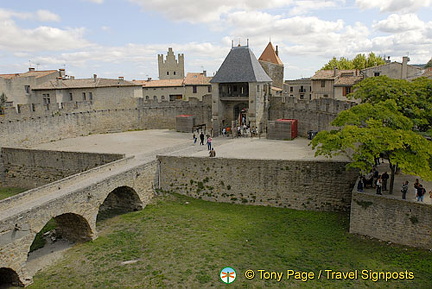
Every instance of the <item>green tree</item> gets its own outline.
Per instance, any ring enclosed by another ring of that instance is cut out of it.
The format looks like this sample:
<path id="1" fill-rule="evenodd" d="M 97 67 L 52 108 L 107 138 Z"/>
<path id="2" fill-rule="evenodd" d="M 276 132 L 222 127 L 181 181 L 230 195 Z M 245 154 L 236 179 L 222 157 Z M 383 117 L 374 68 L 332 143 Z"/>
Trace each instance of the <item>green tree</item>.
<path id="1" fill-rule="evenodd" d="M 331 70 L 335 68 L 342 70 L 358 69 L 360 70 L 366 68 L 386 64 L 385 60 L 371 52 L 367 57 L 363 54 L 357 54 L 353 60 L 348 59 L 344 57 L 338 58 L 334 57 L 326 64 L 320 70 Z"/>
<path id="2" fill-rule="evenodd" d="M 424 132 L 431 130 L 432 126 L 432 80 L 425 78 L 419 78 L 411 82 L 406 80 L 394 79 L 385 76 L 367 78 L 355 85 L 352 93 L 348 97 L 350 98 L 359 99 L 364 103 L 368 103 L 375 104 L 389 99 L 393 99 L 397 103 L 399 111 L 412 120 L 417 130 Z"/>
<path id="3" fill-rule="evenodd" d="M 344 153 L 351 161 L 348 167 L 357 168 L 364 174 L 370 171 L 376 160 L 382 153 L 389 162 L 391 172 L 390 179 L 390 193 L 393 193 L 394 177 L 397 168 L 401 169 L 404 173 L 419 176 L 427 180 L 432 180 L 432 171 L 430 166 L 432 159 L 432 143 L 412 130 L 413 122 L 399 111 L 395 100 L 390 99 L 376 104 L 366 103 L 360 104 L 340 113 L 331 124 L 340 128 L 336 130 L 319 132 L 311 142 L 312 148 L 316 150 L 315 154 L 330 157 Z"/>

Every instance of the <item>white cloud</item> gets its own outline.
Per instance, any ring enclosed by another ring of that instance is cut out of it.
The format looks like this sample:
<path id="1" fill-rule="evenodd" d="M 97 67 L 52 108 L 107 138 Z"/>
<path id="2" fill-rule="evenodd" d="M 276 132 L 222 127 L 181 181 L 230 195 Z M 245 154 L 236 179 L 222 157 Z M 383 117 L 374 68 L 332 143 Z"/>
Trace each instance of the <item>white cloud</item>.
<path id="1" fill-rule="evenodd" d="M 104 0 L 81 0 L 83 1 L 90 2 L 98 4 L 100 4 L 104 3 Z"/>
<path id="2" fill-rule="evenodd" d="M 2 9 L 0 9 L 0 32 L 0 49 L 5 50 L 19 52 L 24 52 L 41 50 L 56 51 L 82 48 L 88 46 L 89 42 L 83 38 L 85 29 L 81 28 L 69 29 L 62 29 L 46 26 L 40 26 L 33 29 L 23 29 L 16 25 L 12 18 L 29 19 L 34 19 L 46 21 L 56 21 L 60 19 L 54 14 L 44 10 L 40 10 L 35 13 L 19 13 Z"/>
<path id="3" fill-rule="evenodd" d="M 294 0 L 269 0 L 265 1 L 259 0 L 239 0 L 235 1 L 229 0 L 202 0 L 197 2 L 196 0 L 186 0 L 182 1 L 174 0 L 129 0 L 129 1 L 139 5 L 145 10 L 152 10 L 157 11 L 163 14 L 168 18 L 174 21 L 186 21 L 192 23 L 208 23 L 220 20 L 223 16 L 235 11 L 242 10 L 269 9 L 288 6 L 294 2 Z"/>
<path id="4" fill-rule="evenodd" d="M 380 21 L 373 25 L 373 28 L 384 32 L 393 33 L 398 33 L 406 31 L 422 29 L 427 25 L 422 21 L 414 14 L 407 14 L 403 15 L 393 14 L 386 19 Z"/>
<path id="5" fill-rule="evenodd" d="M 18 12 L 4 9 L 0 8 L 0 20 L 8 20 L 14 18 L 25 20 L 35 20 L 41 22 L 58 22 L 60 21 L 60 17 L 58 15 L 51 12 L 47 10 L 39 10 L 33 13 L 29 12 Z"/>
<path id="6" fill-rule="evenodd" d="M 292 15 L 302 15 L 306 14 L 311 11 L 316 10 L 324 10 L 324 9 L 340 7 L 344 4 L 345 4 L 345 0 L 335 0 L 331 1 L 331 0 L 326 1 L 304 0 L 295 1 L 294 6 L 290 11 L 289 14 Z"/>
<path id="7" fill-rule="evenodd" d="M 60 17 L 57 15 L 49 11 L 45 10 L 38 10 L 35 14 L 37 20 L 38 20 L 42 22 L 58 22 L 60 21 Z"/>
<path id="8" fill-rule="evenodd" d="M 432 7 L 432 0 L 356 0 L 356 3 L 360 9 L 372 9 L 377 8 L 383 12 L 412 12 L 424 7 Z"/>

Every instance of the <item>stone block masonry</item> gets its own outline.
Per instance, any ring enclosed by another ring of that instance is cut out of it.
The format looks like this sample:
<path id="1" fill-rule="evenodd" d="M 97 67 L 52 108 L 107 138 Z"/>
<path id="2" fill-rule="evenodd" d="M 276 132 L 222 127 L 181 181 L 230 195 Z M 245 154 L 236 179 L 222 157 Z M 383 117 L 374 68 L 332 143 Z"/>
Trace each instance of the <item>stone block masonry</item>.
<path id="1" fill-rule="evenodd" d="M 269 160 L 207 158 L 164 156 L 158 156 L 160 167 L 160 189 L 164 191 L 171 191 L 197 198 L 212 201 L 254 205 L 260 205 L 289 208 L 303 210 L 332 211 L 348 211 L 351 204 L 351 190 L 359 173 L 352 170 L 346 171 L 346 162 Z"/>
<path id="2" fill-rule="evenodd" d="M 356 233 L 399 244 L 427 249 L 432 249 L 432 206 L 424 203 L 412 202 L 396 199 L 388 198 L 372 194 L 353 192 L 351 208 L 350 227 L 350 233 Z"/>
<path id="3" fill-rule="evenodd" d="M 85 171 L 98 166 L 123 158 L 123 154 L 107 154 L 93 153 L 75 152 L 53 151 L 12 148 L 7 148 L 3 147 L 1 151 L 5 175 L 2 186 L 7 187 L 12 187 L 33 188 L 53 182 L 74 174 Z"/>

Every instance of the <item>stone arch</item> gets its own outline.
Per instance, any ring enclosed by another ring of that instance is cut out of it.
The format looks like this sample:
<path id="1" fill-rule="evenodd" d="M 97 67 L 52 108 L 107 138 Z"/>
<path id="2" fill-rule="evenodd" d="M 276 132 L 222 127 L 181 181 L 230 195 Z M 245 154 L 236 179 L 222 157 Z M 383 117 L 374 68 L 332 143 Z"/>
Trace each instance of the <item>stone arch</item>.
<path id="1" fill-rule="evenodd" d="M 58 226 L 59 233 L 63 238 L 73 242 L 84 242 L 92 240 L 93 233 L 91 228 L 87 220 L 82 216 L 77 214 L 71 213 L 67 213 L 54 217 L 54 219 Z"/>
<path id="2" fill-rule="evenodd" d="M 143 204 L 135 190 L 130 187 L 126 186 L 118 187 L 108 194 L 103 203 L 100 205 L 99 210 L 97 217 L 97 221 L 103 220 L 115 215 L 141 210 L 143 208 Z"/>
<path id="3" fill-rule="evenodd" d="M 0 288 L 8 288 L 8 286 L 18 286 L 23 287 L 24 285 L 19 279 L 19 277 L 17 273 L 13 270 L 9 268 L 1 267 L 0 270 Z"/>
<path id="4" fill-rule="evenodd" d="M 56 221 L 53 227 L 55 232 L 55 238 L 59 238 L 67 240 L 73 243 L 78 242 L 78 243 L 87 241 L 92 240 L 93 233 L 91 228 L 87 220 L 83 216 L 73 213 L 64 213 L 53 218 L 49 220 L 41 230 L 35 237 L 32 243 L 29 248 L 30 253 L 33 245 L 37 238 L 41 238 L 45 227 L 52 220 Z M 45 242 L 39 247 L 39 248 L 43 247 Z"/>

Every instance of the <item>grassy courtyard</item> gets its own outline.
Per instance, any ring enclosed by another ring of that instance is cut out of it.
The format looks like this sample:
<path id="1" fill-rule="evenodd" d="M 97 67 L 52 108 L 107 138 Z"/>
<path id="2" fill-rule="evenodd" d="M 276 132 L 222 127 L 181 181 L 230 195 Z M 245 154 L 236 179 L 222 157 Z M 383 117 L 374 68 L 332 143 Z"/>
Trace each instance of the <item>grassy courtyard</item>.
<path id="1" fill-rule="evenodd" d="M 395 288 L 432 288 L 432 252 L 389 244 L 348 233 L 349 220 L 347 214 L 322 212 L 298 211 L 287 209 L 205 202 L 178 195 L 168 195 L 156 199 L 142 211 L 126 214 L 102 221 L 98 224 L 99 238 L 94 241 L 76 245 L 68 251 L 63 259 L 53 266 L 37 274 L 30 288 L 210 288 Z M 412 272 L 413 280 L 372 280 L 380 271 L 393 272 Z M 232 284 L 226 285 L 219 278 L 220 270 L 227 266 L 234 268 L 238 277 Z M 353 280 L 336 280 L 337 274 L 328 279 L 324 270 L 348 272 L 358 270 L 358 277 Z M 297 274 L 300 279 L 309 273 L 309 281 L 287 279 L 286 270 L 307 272 Z M 269 272 L 260 276 L 260 270 L 284 273 L 282 280 L 264 280 L 265 276 L 275 276 Z M 253 270 L 256 275 L 253 280 L 247 280 L 244 275 L 247 270 Z M 322 273 L 321 279 L 317 279 L 320 269 Z M 362 277 L 362 269 L 367 274 Z M 310 279 L 311 273 L 316 275 Z"/>
<path id="2" fill-rule="evenodd" d="M 18 194 L 27 190 L 28 189 L 18 188 L 0 188 L 0 200 L 5 199 L 14 195 Z"/>

